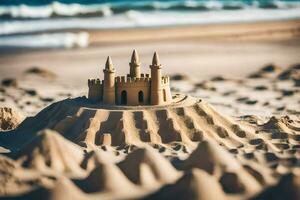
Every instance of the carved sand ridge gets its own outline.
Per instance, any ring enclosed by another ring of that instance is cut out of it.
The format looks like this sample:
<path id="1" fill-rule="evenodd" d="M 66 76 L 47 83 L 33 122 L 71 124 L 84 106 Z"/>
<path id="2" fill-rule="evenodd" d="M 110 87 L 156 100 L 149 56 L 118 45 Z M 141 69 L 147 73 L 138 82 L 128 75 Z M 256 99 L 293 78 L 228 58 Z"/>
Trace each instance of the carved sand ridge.
<path id="1" fill-rule="evenodd" d="M 257 134 L 257 129 L 237 122 L 231 118 L 223 116 L 212 108 L 209 104 L 204 101 L 188 96 L 177 95 L 174 99 L 174 103 L 167 106 L 107 106 L 100 104 L 91 104 L 86 98 L 69 99 L 55 103 L 46 108 L 34 117 L 28 118 L 14 131 L 10 135 L 17 134 L 25 136 L 21 133 L 26 132 L 27 138 L 30 138 L 30 133 L 34 134 L 40 130 L 48 128 L 56 131 L 66 138 L 78 144 L 122 146 L 129 145 L 138 145 L 143 143 L 162 144 L 167 145 L 176 142 L 180 142 L 192 149 L 196 147 L 196 143 L 205 139 L 211 138 L 229 149 L 237 149 L 241 147 L 251 150 L 257 148 L 267 148 L 272 151 L 279 152 L 283 147 L 276 142 L 265 139 L 280 137 L 280 133 L 276 132 L 271 134 L 265 133 L 264 129 L 272 129 L 268 123 L 259 127 L 262 134 Z M 293 136 L 292 131 L 299 131 L 298 128 L 291 125 L 286 126 L 282 121 L 278 124 L 276 130 L 281 129 L 289 129 L 290 136 L 281 135 L 281 137 L 285 137 L 293 143 L 299 140 L 298 136 Z"/>

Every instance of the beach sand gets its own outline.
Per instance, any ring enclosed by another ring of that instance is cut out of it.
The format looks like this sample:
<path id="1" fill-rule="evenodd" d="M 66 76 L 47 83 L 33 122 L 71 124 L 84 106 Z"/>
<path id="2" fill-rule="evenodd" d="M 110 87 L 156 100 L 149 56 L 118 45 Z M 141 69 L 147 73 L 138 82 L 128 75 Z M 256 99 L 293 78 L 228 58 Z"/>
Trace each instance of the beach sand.
<path id="1" fill-rule="evenodd" d="M 299 199 L 300 179 L 299 170 L 300 100 L 300 52 L 299 21 L 282 21 L 261 23 L 122 30 L 90 31 L 90 47 L 85 49 L 17 51 L 3 52 L 0 57 L 0 79 L 2 83 L 0 90 L 0 129 L 0 185 L 0 198 L 55 199 L 268 199 Z M 133 48 L 138 50 L 142 64 L 142 72 L 150 71 L 149 66 L 154 50 L 159 53 L 163 67 L 163 73 L 171 75 L 172 93 L 190 95 L 178 104 L 146 110 L 141 108 L 115 110 L 114 108 L 96 109 L 86 104 L 82 96 L 87 95 L 87 79 L 93 77 L 102 78 L 102 71 L 106 57 L 111 56 L 118 75 L 125 74 L 130 70 L 128 64 Z"/>

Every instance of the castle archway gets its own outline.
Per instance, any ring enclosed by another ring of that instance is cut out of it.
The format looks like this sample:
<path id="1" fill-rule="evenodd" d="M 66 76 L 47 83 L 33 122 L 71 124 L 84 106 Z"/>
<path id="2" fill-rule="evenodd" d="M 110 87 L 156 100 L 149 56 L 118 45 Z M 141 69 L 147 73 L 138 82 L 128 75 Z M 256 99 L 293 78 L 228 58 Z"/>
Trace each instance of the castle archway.
<path id="1" fill-rule="evenodd" d="M 126 105 L 127 103 L 127 93 L 124 89 L 121 93 L 121 103 L 122 105 Z"/>
<path id="2" fill-rule="evenodd" d="M 143 91 L 139 91 L 138 96 L 139 103 L 144 103 L 144 95 Z"/>

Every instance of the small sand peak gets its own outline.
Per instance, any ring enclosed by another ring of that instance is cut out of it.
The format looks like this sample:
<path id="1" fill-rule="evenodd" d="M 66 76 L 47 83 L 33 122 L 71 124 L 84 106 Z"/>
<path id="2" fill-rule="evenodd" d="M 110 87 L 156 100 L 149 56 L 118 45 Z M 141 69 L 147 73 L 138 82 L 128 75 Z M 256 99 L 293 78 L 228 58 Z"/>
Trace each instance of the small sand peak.
<path id="1" fill-rule="evenodd" d="M 65 177 L 60 177 L 55 184 L 55 186 L 51 191 L 51 199 L 59 200 L 68 199 L 85 199 L 84 196 L 84 195 L 80 190 L 72 181 Z"/>
<path id="2" fill-rule="evenodd" d="M 22 164 L 22 166 L 35 168 L 44 171 L 47 169 L 51 169 L 55 171 L 68 173 L 75 174 L 83 174 L 83 169 L 79 166 L 83 160 L 84 155 L 80 147 L 64 138 L 58 133 L 54 131 L 45 129 L 47 130 L 40 131 L 36 137 L 28 143 L 23 146 L 16 154 L 15 158 L 19 160 Z"/>
<path id="3" fill-rule="evenodd" d="M 198 169 L 192 169 L 187 171 L 184 175 L 173 184 L 164 186 L 157 192 L 149 196 L 145 199 L 197 199 L 201 200 L 212 199 L 218 199 L 222 200 L 227 199 L 226 196 L 216 178 L 206 172 L 202 170 Z"/>
<path id="4" fill-rule="evenodd" d="M 188 169 L 195 167 L 202 169 L 206 171 L 211 174 L 212 174 L 216 173 L 216 169 L 223 171 L 224 170 L 231 170 L 233 171 L 241 168 L 241 166 L 235 158 L 228 152 L 224 149 L 217 143 L 214 140 L 208 139 L 200 143 L 199 144 L 192 154 L 189 156 L 185 162 L 185 168 Z M 198 159 L 201 158 L 203 159 Z"/>
<path id="5" fill-rule="evenodd" d="M 120 190 L 127 190 L 131 191 L 135 189 L 135 187 L 125 176 L 119 168 L 115 165 L 110 163 L 111 164 L 105 163 L 98 163 L 98 166 L 95 167 L 85 179 L 76 181 L 76 184 L 83 190 L 87 193 L 91 193 L 105 191 L 116 192 L 120 192 Z"/>
<path id="6" fill-rule="evenodd" d="M 123 161 L 118 164 L 121 169 L 127 176 L 131 181 L 137 184 L 141 184 L 143 180 L 147 180 L 143 176 L 145 175 L 141 169 L 145 169 L 145 164 L 149 167 L 147 171 L 148 177 L 150 170 L 155 178 L 156 178 L 158 182 L 166 183 L 170 183 L 174 181 L 178 178 L 179 173 L 175 169 L 166 159 L 151 147 L 150 147 L 141 148 L 137 149 L 132 152 L 126 157 L 124 161 Z"/>

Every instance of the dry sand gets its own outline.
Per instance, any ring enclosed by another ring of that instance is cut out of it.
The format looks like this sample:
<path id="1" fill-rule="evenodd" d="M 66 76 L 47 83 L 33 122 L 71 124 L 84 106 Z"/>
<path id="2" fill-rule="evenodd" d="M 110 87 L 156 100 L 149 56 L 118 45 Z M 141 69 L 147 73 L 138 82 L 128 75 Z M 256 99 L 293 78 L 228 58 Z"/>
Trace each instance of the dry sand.
<path id="1" fill-rule="evenodd" d="M 297 33 L 298 22 L 274 22 L 274 23 L 243 25 L 231 25 L 232 30 L 209 39 L 203 35 L 224 30 L 224 26 L 202 27 L 189 27 L 189 37 L 181 37 L 183 29 L 169 29 L 171 39 L 165 40 L 165 30 L 161 30 L 161 38 L 153 38 L 151 43 L 144 42 L 154 31 L 137 30 L 136 36 L 143 39 L 129 42 L 127 31 L 123 32 L 118 44 L 100 35 L 105 33 L 92 33 L 92 37 L 98 34 L 98 42 L 92 38 L 94 46 L 86 49 L 1 54 L 0 61 L 2 86 L 0 92 L 1 107 L 10 107 L 1 109 L 0 151 L 0 199 L 198 199 L 300 199 L 299 149 L 300 145 L 300 89 L 300 66 L 293 63 L 300 63 L 299 52 L 299 40 Z M 173 104 L 165 107 L 106 107 L 91 104 L 83 97 L 87 91 L 87 78 L 97 74 L 101 75 L 102 63 L 106 55 L 112 55 L 119 74 L 127 72 L 129 55 L 133 47 L 138 49 L 147 64 L 154 49 L 159 49 L 164 66 L 163 71 L 173 75 L 171 81 L 173 94 L 181 93 L 190 95 L 177 95 Z M 204 31 L 201 36 L 194 37 L 198 31 Z M 244 36 L 236 38 L 237 31 Z M 270 64 L 262 68 L 265 64 L 271 62 L 277 65 Z"/>

